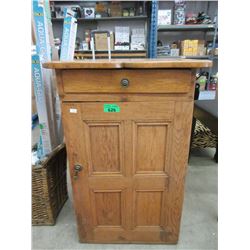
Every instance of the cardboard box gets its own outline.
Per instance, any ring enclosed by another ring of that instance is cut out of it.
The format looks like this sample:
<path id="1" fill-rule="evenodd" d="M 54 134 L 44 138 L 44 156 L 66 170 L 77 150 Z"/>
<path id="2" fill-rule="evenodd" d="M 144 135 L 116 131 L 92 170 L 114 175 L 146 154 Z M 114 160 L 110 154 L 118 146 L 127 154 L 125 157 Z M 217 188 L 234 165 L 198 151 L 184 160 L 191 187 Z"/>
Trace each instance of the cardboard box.
<path id="1" fill-rule="evenodd" d="M 116 2 L 114 0 L 111 4 L 110 8 L 111 16 L 113 17 L 122 16 L 122 7 L 120 2 Z"/>
<path id="2" fill-rule="evenodd" d="M 88 19 L 89 18 L 95 18 L 95 8 L 84 8 L 84 18 Z"/>
<path id="3" fill-rule="evenodd" d="M 172 19 L 172 11 L 171 9 L 167 9 L 165 10 L 158 10 L 158 25 L 171 25 L 172 21 L 171 23 Z"/>
<path id="4" fill-rule="evenodd" d="M 95 34 L 95 50 L 106 50 L 104 51 L 108 50 L 107 39 L 107 34 L 104 33 L 98 34 L 99 33 Z M 110 41 L 111 45 L 110 46 L 111 50 L 114 50 L 114 36 L 113 32 L 110 32 Z"/>
<path id="5" fill-rule="evenodd" d="M 77 25 L 77 20 L 73 17 L 69 16 L 64 18 L 63 34 L 62 41 L 61 49 L 60 60 L 63 61 L 73 60 L 74 58 L 75 43 L 76 39 Z"/>
<path id="6" fill-rule="evenodd" d="M 53 145 L 52 135 L 51 134 L 52 130 L 50 122 L 49 107 L 45 104 L 47 103 L 46 96 L 46 90 L 45 92 L 46 87 L 44 83 L 44 82 L 40 60 L 39 55 L 35 54 L 36 55 L 32 55 L 32 77 L 34 86 L 34 90 L 39 120 L 39 125 L 42 143 L 42 151 L 40 157 L 42 157 L 50 153 L 56 145 Z"/>
<path id="7" fill-rule="evenodd" d="M 132 29 L 132 36 L 145 36 L 145 32 L 143 28 L 134 28 L 136 29 Z"/>
<path id="8" fill-rule="evenodd" d="M 36 114 L 37 113 L 36 102 L 35 97 L 33 84 L 34 84 L 32 80 L 32 88 L 31 86 L 32 90 L 32 115 Z"/>
<path id="9" fill-rule="evenodd" d="M 130 46 L 128 45 L 114 45 L 114 50 L 129 50 L 130 48 Z"/>
<path id="10" fill-rule="evenodd" d="M 146 48 L 146 39 L 144 31 L 144 29 L 136 28 L 137 29 L 132 29 L 131 42 L 131 50 L 145 50 Z"/>
<path id="11" fill-rule="evenodd" d="M 32 65 L 33 75 L 34 81 L 34 86 L 38 86 L 39 95 L 44 96 L 43 101 L 40 99 L 36 99 L 36 103 L 40 124 L 42 120 L 43 121 L 41 133 L 41 138 L 44 155 L 51 152 L 51 150 L 59 144 L 59 135 L 57 129 L 57 117 L 55 108 L 56 104 L 55 96 L 56 96 L 55 90 L 53 82 L 53 73 L 51 69 L 46 69 L 39 66 L 41 63 L 51 61 L 51 56 L 53 53 L 52 45 L 53 38 L 49 35 L 50 33 L 52 37 L 52 30 L 51 23 L 48 18 L 49 14 L 46 11 L 45 5 L 46 1 L 33 0 L 33 15 L 34 25 L 36 40 L 36 49 L 35 58 L 32 58 Z M 43 112 L 41 110 L 47 110 Z"/>
<path id="12" fill-rule="evenodd" d="M 185 40 L 181 42 L 181 54 L 184 56 L 203 56 L 205 53 L 205 41 L 203 40 Z"/>
<path id="13" fill-rule="evenodd" d="M 170 54 L 170 56 L 179 56 L 179 49 L 171 49 Z"/>
<path id="14" fill-rule="evenodd" d="M 145 37 L 144 35 L 140 36 L 142 35 L 132 35 L 131 38 L 131 50 L 145 50 L 146 48 L 145 41 Z"/>
<path id="15" fill-rule="evenodd" d="M 130 43 L 130 31 L 129 27 L 116 26 L 115 29 L 115 45 L 126 45 Z"/>
<path id="16" fill-rule="evenodd" d="M 145 45 L 144 44 L 136 43 L 131 43 L 131 47 L 130 45 L 131 48 L 129 49 L 134 50 L 145 50 Z"/>

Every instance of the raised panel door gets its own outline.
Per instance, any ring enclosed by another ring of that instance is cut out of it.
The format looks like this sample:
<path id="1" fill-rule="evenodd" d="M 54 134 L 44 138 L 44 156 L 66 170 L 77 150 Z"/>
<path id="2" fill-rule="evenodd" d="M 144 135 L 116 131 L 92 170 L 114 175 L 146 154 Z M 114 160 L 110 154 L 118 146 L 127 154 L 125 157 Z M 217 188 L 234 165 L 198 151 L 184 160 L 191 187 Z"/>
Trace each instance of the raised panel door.
<path id="1" fill-rule="evenodd" d="M 188 146 L 184 137 L 190 128 L 186 121 L 182 122 L 182 115 L 191 120 L 191 113 L 192 109 L 190 103 L 176 103 L 171 101 L 160 103 L 146 103 L 142 102 L 128 103 L 116 103 L 120 108 L 120 112 L 114 113 L 104 113 L 104 103 L 63 103 L 63 115 L 67 148 L 70 158 L 70 169 L 74 198 L 74 204 L 78 226 L 79 237 L 82 242 L 145 242 L 172 243 L 177 242 L 183 195 L 183 184 Z M 76 175 L 74 168 L 75 164 L 79 164 L 84 168 Z M 184 160 L 175 160 L 180 149 L 180 157 L 184 157 Z M 188 111 L 187 116 L 183 113 Z"/>

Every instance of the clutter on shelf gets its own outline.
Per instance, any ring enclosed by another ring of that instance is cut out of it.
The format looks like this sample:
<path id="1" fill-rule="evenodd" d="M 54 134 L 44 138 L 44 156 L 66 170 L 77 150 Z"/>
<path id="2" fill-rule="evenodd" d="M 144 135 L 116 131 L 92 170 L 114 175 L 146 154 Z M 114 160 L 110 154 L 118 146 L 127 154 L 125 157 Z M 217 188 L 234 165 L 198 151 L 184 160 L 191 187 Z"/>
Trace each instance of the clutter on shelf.
<path id="1" fill-rule="evenodd" d="M 134 28 L 130 30 L 130 27 L 126 26 L 115 26 L 114 31 L 110 31 L 111 50 L 138 50 L 138 51 L 146 49 L 146 36 L 144 28 Z M 90 51 L 90 36 L 91 30 L 84 30 L 84 40 L 83 40 L 76 36 L 75 49 L 77 51 Z M 103 33 L 97 34 L 95 36 L 95 50 L 100 51 L 107 50 L 107 34 Z M 54 40 L 56 48 L 57 47 L 59 51 L 61 48 L 61 42 L 60 38 L 55 38 Z"/>
<path id="2" fill-rule="evenodd" d="M 203 12 L 199 12 L 198 15 L 197 15 L 193 13 L 188 13 L 186 16 L 186 20 L 185 24 L 211 24 L 213 23 L 210 17 L 211 16 L 209 16 Z"/>
<path id="3" fill-rule="evenodd" d="M 174 13 L 174 24 L 177 25 L 181 25 L 185 24 L 185 16 L 186 2 L 182 0 L 175 0 Z"/>
<path id="4" fill-rule="evenodd" d="M 160 56 L 170 56 L 171 52 L 171 46 L 168 44 L 167 44 L 163 46 L 158 46 L 157 49 L 157 55 Z"/>
<path id="5" fill-rule="evenodd" d="M 216 75 L 212 75 L 210 79 L 208 90 L 216 90 L 217 89 L 218 81 L 218 74 L 214 74 Z"/>
<path id="6" fill-rule="evenodd" d="M 54 148 L 60 144 L 63 140 L 62 125 L 61 120 L 60 103 L 58 99 L 58 95 L 53 87 L 55 76 L 51 70 L 46 70 L 42 67 L 42 63 L 53 60 L 58 60 L 58 51 L 56 51 L 51 24 L 46 17 L 50 17 L 50 9 L 45 7 L 45 3 L 38 0 L 34 0 L 32 3 L 33 11 L 33 24 L 36 41 L 36 47 L 32 51 L 32 80 L 33 84 L 37 110 L 39 121 L 39 133 L 40 135 L 38 143 L 37 158 L 42 159 L 52 152 Z"/>
<path id="7" fill-rule="evenodd" d="M 196 74 L 196 85 L 198 85 L 200 91 L 208 90 L 215 91 L 216 91 L 218 83 L 218 73 L 211 76 L 209 81 L 208 82 L 209 76 L 209 72 L 205 71 L 202 71 Z"/>
<path id="8" fill-rule="evenodd" d="M 86 2 L 78 3 L 72 3 L 71 5 L 68 3 L 59 3 L 51 2 L 51 11 L 52 15 L 55 19 L 59 18 L 61 19 L 71 15 L 72 18 L 76 18 L 76 22 L 80 23 L 80 20 L 87 19 L 93 19 L 104 18 L 108 21 L 108 18 L 133 17 L 145 16 L 146 12 L 145 2 L 140 1 L 136 2 L 131 2 L 125 3 L 121 1 L 110 1 L 90 2 Z M 146 46 L 147 36 L 145 28 L 146 26 L 142 25 L 132 28 L 128 25 L 115 25 L 107 29 L 111 35 L 111 51 L 146 51 Z M 91 25 L 82 31 L 84 33 L 77 32 L 77 36 L 75 41 L 75 51 L 78 53 L 85 53 L 91 51 L 90 36 L 91 31 L 96 29 Z M 95 51 L 103 51 L 107 50 L 107 34 L 95 34 Z M 61 38 L 55 38 L 56 47 L 60 50 L 61 48 Z M 101 31 L 104 29 L 101 25 L 96 28 Z"/>
<path id="9" fill-rule="evenodd" d="M 72 12 L 72 16 L 76 18 L 83 18 L 90 19 L 106 17 L 116 17 L 141 16 L 146 14 L 144 13 L 146 13 L 144 4 L 140 1 L 134 3 L 133 6 L 129 7 L 128 6 L 124 7 L 121 1 L 101 1 L 97 2 L 91 2 L 86 5 L 88 6 L 83 6 L 79 3 L 80 4 L 70 4 L 72 5 L 65 4 L 60 6 L 60 5 L 55 4 L 55 2 L 51 2 L 50 4 L 51 12 L 51 16 L 54 18 L 64 18 L 65 16 L 65 8 L 70 8 Z"/>
<path id="10" fill-rule="evenodd" d="M 203 40 L 185 40 L 181 41 L 181 55 L 184 56 L 201 56 L 205 55 L 205 41 Z"/>
<path id="11" fill-rule="evenodd" d="M 186 13 L 186 1 L 182 0 L 175 0 L 175 3 L 173 11 L 174 15 L 173 16 L 173 23 L 172 20 L 172 9 L 159 9 L 158 12 L 158 25 L 173 25 L 171 24 L 178 25 L 184 25 L 207 24 L 211 24 L 216 23 L 216 21 L 217 17 L 215 16 L 213 22 L 209 15 L 203 11 L 196 13 L 190 12 Z"/>
<path id="12" fill-rule="evenodd" d="M 172 43 L 167 43 L 163 45 L 161 41 L 158 41 L 157 48 L 157 55 L 160 56 L 207 56 L 218 55 L 218 44 L 216 44 L 214 50 L 213 47 L 213 43 L 209 41 L 205 43 L 205 40 L 199 40 L 195 39 L 191 40 L 187 39 L 180 41 L 176 41 Z"/>

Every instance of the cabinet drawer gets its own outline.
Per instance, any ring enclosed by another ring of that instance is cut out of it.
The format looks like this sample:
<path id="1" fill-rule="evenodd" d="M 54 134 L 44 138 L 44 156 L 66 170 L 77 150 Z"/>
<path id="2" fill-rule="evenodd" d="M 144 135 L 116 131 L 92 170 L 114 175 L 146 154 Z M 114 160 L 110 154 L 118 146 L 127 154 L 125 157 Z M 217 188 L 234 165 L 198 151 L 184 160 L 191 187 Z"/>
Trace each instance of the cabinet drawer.
<path id="1" fill-rule="evenodd" d="M 63 89 L 64 93 L 185 93 L 191 91 L 193 84 L 191 80 L 192 79 L 191 70 L 185 69 L 186 70 L 173 69 L 169 70 L 163 69 L 147 70 L 115 70 L 63 70 L 62 74 L 63 84 Z M 123 87 L 122 80 L 128 80 L 128 85 Z"/>

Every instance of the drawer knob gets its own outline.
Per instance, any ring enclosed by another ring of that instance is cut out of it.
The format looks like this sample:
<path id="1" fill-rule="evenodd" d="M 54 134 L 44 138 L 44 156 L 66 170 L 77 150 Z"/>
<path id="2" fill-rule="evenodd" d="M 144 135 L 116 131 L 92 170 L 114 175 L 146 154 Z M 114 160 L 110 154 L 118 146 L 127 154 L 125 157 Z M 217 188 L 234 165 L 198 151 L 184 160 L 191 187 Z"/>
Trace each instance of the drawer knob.
<path id="1" fill-rule="evenodd" d="M 128 87 L 129 84 L 129 80 L 127 79 L 122 79 L 121 82 L 120 82 L 122 87 Z"/>

